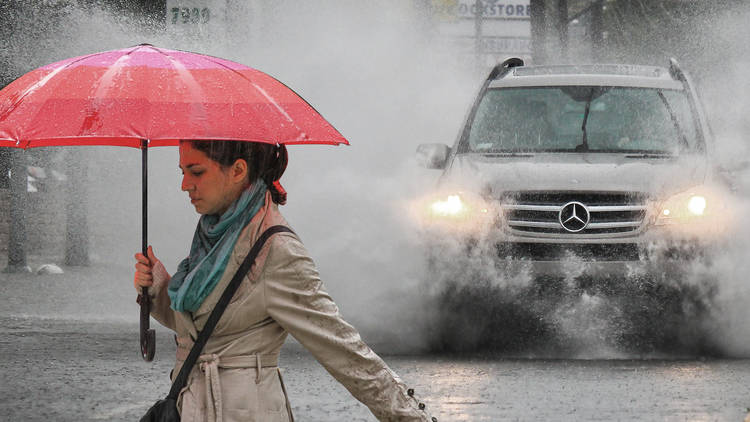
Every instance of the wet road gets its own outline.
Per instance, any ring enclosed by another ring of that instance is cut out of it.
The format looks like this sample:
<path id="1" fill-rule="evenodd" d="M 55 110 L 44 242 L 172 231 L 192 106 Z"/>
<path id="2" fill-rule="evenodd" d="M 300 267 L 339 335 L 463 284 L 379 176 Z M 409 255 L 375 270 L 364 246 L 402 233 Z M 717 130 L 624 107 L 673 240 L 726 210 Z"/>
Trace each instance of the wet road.
<path id="1" fill-rule="evenodd" d="M 750 402 L 750 360 L 530 360 L 435 356 L 389 356 L 384 358 L 421 396 L 433 413 L 443 421 L 550 420 L 738 421 L 742 419 Z M 174 345 L 168 330 L 157 330 L 157 359 L 152 363 L 141 362 L 137 349 L 137 326 L 129 323 L 67 321 L 29 317 L 0 317 L 0 371 L 4 380 L 0 384 L 0 421 L 134 421 L 160 396 L 165 395 L 169 387 L 167 376 L 173 360 Z M 297 421 L 374 421 L 365 407 L 352 398 L 299 344 L 290 343 L 282 350 L 281 363 Z"/>

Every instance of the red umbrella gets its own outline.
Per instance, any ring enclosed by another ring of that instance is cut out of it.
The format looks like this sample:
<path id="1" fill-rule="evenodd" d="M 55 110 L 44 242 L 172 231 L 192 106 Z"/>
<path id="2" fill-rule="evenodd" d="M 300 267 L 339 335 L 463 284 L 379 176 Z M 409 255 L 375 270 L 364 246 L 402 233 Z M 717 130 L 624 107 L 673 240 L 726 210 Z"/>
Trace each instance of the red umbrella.
<path id="1" fill-rule="evenodd" d="M 142 248 L 145 255 L 147 244 L 147 147 L 177 145 L 180 139 L 236 140 L 281 144 L 348 144 L 347 140 L 311 106 L 287 86 L 261 71 L 228 60 L 189 52 L 170 50 L 144 44 L 139 46 L 66 59 L 31 71 L 0 90 L 0 147 L 30 148 L 46 146 L 101 145 L 129 146 L 142 149 L 143 232 Z M 152 360 L 154 353 L 154 330 L 149 329 L 149 300 L 141 300 L 141 351 L 145 360 Z"/>

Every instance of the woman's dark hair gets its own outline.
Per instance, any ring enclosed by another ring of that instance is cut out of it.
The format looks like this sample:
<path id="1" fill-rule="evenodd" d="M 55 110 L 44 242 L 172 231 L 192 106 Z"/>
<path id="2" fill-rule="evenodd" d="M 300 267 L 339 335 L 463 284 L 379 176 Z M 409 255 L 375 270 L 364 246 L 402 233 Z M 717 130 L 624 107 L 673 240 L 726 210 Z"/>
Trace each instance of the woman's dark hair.
<path id="1" fill-rule="evenodd" d="M 278 181 L 286 169 L 288 158 L 285 146 L 258 142 L 203 140 L 185 140 L 182 142 L 189 142 L 193 148 L 204 153 L 211 159 L 224 168 L 231 166 L 238 159 L 244 159 L 248 165 L 248 175 L 250 183 L 257 179 L 262 179 L 270 189 L 274 203 L 283 205 L 286 201 L 286 193 Z"/>

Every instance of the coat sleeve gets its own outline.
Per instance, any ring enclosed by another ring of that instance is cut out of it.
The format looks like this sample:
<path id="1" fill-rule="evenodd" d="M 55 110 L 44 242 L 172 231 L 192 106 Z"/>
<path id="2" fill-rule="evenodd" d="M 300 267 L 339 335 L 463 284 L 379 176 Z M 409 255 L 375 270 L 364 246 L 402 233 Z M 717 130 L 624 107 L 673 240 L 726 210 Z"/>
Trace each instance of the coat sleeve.
<path id="1" fill-rule="evenodd" d="M 337 380 L 357 399 L 367 406 L 380 421 L 431 421 L 424 409 L 424 405 L 419 403 L 403 382 L 385 363 L 381 358 L 366 345 L 355 328 L 343 320 L 336 305 L 325 291 L 314 264 L 301 243 L 292 235 L 277 235 L 270 243 L 270 248 L 260 280 L 264 285 L 265 302 L 268 314 L 312 353 L 331 375 Z"/>
<path id="2" fill-rule="evenodd" d="M 171 301 L 168 295 L 166 283 L 159 289 L 149 289 L 149 295 L 152 301 L 151 316 L 164 326 L 176 332 L 176 328 L 174 310 L 171 309 Z"/>

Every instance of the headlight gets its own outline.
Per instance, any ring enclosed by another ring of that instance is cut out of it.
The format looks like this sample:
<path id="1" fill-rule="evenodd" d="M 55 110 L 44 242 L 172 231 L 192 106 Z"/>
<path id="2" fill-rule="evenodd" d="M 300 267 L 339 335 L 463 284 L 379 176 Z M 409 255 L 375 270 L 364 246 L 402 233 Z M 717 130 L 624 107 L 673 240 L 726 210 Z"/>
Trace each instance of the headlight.
<path id="1" fill-rule="evenodd" d="M 699 216 L 703 215 L 705 211 L 707 206 L 705 197 L 699 195 L 695 195 L 690 197 L 688 201 L 687 207 L 689 212 L 694 215 Z"/>
<path id="2" fill-rule="evenodd" d="M 411 214 L 419 225 L 425 228 L 430 229 L 464 232 L 480 232 L 495 220 L 497 214 L 490 209 L 492 205 L 481 196 L 471 192 L 459 191 L 448 192 L 417 199 L 410 204 Z"/>
<path id="3" fill-rule="evenodd" d="M 436 200 L 430 205 L 430 210 L 434 216 L 455 216 L 466 211 L 466 207 L 461 199 L 459 195 L 449 195 L 446 199 Z"/>
<path id="4" fill-rule="evenodd" d="M 662 204 L 656 224 L 660 225 L 693 222 L 697 219 L 701 220 L 706 216 L 712 215 L 716 209 L 720 207 L 720 201 L 714 196 L 710 195 L 701 188 L 697 188 L 673 196 Z"/>
<path id="5" fill-rule="evenodd" d="M 462 194 L 453 194 L 439 199 L 433 200 L 429 206 L 429 213 L 434 217 L 463 218 L 471 217 L 473 214 L 478 213 L 485 214 L 489 212 L 480 199 L 476 198 L 465 199 L 470 195 Z"/>

